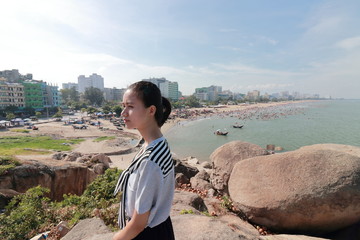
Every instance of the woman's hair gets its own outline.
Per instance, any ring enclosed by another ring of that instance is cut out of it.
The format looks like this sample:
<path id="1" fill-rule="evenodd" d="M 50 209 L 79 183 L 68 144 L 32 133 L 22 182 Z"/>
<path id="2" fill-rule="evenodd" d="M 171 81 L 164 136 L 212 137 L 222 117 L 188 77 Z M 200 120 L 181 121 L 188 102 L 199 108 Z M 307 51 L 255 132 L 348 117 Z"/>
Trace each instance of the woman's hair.
<path id="1" fill-rule="evenodd" d="M 139 98 L 144 104 L 146 108 L 151 106 L 153 105 L 156 107 L 155 118 L 156 121 L 159 127 L 160 127 L 165 123 L 169 116 L 171 112 L 171 105 L 168 99 L 162 97 L 160 90 L 156 85 L 150 82 L 146 81 L 140 81 L 130 85 L 128 88 L 129 89 L 135 92 Z"/>

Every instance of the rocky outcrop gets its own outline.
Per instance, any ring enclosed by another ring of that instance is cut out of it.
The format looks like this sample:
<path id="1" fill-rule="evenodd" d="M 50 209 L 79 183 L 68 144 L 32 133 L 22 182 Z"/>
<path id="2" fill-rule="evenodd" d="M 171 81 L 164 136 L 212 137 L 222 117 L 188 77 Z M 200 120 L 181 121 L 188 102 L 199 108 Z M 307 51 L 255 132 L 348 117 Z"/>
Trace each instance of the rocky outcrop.
<path id="1" fill-rule="evenodd" d="M 211 182 L 214 188 L 223 193 L 228 193 L 228 181 L 230 177 L 231 172 L 235 164 L 240 161 L 249 158 L 269 154 L 266 150 L 257 145 L 245 142 L 238 141 L 234 141 L 221 146 L 216 149 L 210 156 L 213 166 L 213 170 L 211 176 Z"/>
<path id="2" fill-rule="evenodd" d="M 250 221 L 279 231 L 317 234 L 334 231 L 356 223 L 360 221 L 360 148 L 350 146 L 330 144 L 322 144 L 304 147 L 295 151 L 265 156 L 255 157 L 238 162 L 234 167 L 229 182 L 229 190 L 231 198 L 239 209 L 243 211 Z"/>
<path id="3" fill-rule="evenodd" d="M 182 174 L 179 178 L 183 179 L 180 181 L 186 181 L 187 178 L 189 180 L 196 175 L 199 171 L 196 167 L 194 167 L 179 159 L 174 159 L 174 165 L 175 173 L 180 173 Z"/>

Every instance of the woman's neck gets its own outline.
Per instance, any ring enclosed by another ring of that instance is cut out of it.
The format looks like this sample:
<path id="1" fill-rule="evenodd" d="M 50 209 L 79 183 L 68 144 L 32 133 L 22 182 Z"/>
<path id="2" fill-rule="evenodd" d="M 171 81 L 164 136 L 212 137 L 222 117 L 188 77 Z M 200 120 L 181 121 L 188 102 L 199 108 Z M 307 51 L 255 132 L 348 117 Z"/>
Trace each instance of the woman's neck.
<path id="1" fill-rule="evenodd" d="M 144 139 L 145 143 L 144 144 L 145 147 L 151 143 L 153 141 L 163 136 L 159 127 L 155 126 L 157 127 L 150 127 L 142 129 L 138 129 L 141 135 Z"/>

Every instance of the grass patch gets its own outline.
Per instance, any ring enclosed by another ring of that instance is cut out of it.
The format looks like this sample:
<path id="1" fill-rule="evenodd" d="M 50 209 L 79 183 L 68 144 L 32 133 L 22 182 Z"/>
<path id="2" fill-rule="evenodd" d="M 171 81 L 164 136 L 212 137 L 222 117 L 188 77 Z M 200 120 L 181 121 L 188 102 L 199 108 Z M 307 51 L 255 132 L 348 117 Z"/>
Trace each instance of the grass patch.
<path id="1" fill-rule="evenodd" d="M 194 214 L 193 210 L 189 209 L 184 209 L 180 211 L 180 214 Z"/>
<path id="2" fill-rule="evenodd" d="M 31 131 L 24 129 L 12 129 L 9 131 L 13 132 L 22 133 L 28 133 Z"/>
<path id="3" fill-rule="evenodd" d="M 14 157 L 8 156 L 0 156 L 0 175 L 4 174 L 6 171 L 17 166 L 21 165 Z"/>
<path id="4" fill-rule="evenodd" d="M 94 142 L 98 142 L 108 140 L 112 140 L 116 138 L 115 136 L 101 136 L 103 137 L 99 137 L 93 140 Z"/>
<path id="5" fill-rule="evenodd" d="M 71 150 L 71 145 L 76 144 L 84 140 L 82 139 L 69 139 L 71 140 L 63 139 L 53 139 L 48 136 L 37 136 L 33 137 L 29 136 L 9 136 L 5 137 L 0 137 L 0 155 L 5 155 L 9 156 L 9 155 L 34 154 L 41 154 L 46 153 L 46 150 L 67 151 Z M 43 151 L 33 151 L 37 149 L 41 149 Z"/>

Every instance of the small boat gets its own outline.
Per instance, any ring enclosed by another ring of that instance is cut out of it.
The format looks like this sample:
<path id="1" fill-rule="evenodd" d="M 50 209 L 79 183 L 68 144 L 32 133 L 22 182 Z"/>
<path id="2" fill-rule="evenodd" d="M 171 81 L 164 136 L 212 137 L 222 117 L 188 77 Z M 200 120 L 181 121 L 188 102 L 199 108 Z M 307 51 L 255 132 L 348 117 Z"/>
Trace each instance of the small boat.
<path id="1" fill-rule="evenodd" d="M 215 131 L 214 134 L 219 135 L 221 135 L 225 136 L 229 133 L 228 132 L 224 132 L 219 129 Z"/>
<path id="2" fill-rule="evenodd" d="M 241 128 L 245 125 L 233 125 L 233 128 Z"/>

